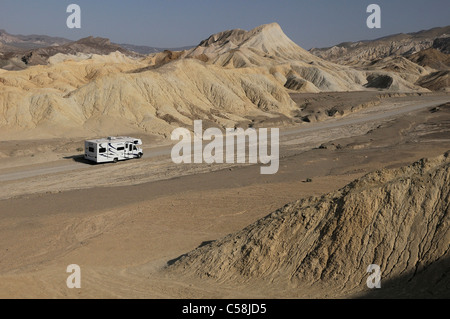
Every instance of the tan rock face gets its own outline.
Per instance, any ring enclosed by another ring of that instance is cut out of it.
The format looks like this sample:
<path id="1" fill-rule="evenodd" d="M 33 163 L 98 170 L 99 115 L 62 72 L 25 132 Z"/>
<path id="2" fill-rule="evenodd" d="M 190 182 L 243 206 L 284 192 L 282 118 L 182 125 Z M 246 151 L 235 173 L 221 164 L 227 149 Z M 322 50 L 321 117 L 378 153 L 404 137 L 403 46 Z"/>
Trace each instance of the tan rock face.
<path id="1" fill-rule="evenodd" d="M 450 152 L 437 158 L 422 160 L 406 167 L 371 173 L 335 192 L 323 196 L 304 199 L 291 203 L 240 231 L 191 252 L 169 267 L 169 271 L 182 273 L 193 276 L 210 277 L 222 282 L 253 282 L 257 281 L 284 283 L 289 287 L 326 287 L 329 294 L 336 296 L 360 292 L 366 289 L 367 267 L 371 264 L 378 264 L 381 268 L 382 276 L 385 283 L 402 277 L 400 292 L 393 286 L 385 288 L 395 295 L 419 295 L 427 289 L 437 294 L 444 294 L 447 289 L 450 240 Z M 414 287 L 420 281 L 422 291 L 408 291 L 408 287 Z"/>

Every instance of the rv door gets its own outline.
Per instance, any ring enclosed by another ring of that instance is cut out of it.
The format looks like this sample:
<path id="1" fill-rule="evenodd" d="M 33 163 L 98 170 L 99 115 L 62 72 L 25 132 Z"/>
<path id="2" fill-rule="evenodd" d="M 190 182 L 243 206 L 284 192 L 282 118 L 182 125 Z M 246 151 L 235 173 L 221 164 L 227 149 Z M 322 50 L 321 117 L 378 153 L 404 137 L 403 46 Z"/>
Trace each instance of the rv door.
<path id="1" fill-rule="evenodd" d="M 134 157 L 133 154 L 133 146 L 135 146 L 131 143 L 129 143 L 125 145 L 126 154 L 126 158 L 131 159 Z"/>

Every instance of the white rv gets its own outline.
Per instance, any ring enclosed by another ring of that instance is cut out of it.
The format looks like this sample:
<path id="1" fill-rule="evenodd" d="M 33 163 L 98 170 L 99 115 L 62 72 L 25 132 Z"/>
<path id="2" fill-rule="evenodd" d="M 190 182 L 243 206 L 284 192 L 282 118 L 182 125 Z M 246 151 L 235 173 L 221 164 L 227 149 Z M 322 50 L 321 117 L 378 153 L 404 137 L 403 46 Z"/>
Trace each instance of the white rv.
<path id="1" fill-rule="evenodd" d="M 140 158 L 143 156 L 143 149 L 138 146 L 143 144 L 140 139 L 129 137 L 107 137 L 109 138 L 94 140 L 89 140 L 85 141 L 85 159 L 98 163 L 116 162 L 129 159 Z"/>

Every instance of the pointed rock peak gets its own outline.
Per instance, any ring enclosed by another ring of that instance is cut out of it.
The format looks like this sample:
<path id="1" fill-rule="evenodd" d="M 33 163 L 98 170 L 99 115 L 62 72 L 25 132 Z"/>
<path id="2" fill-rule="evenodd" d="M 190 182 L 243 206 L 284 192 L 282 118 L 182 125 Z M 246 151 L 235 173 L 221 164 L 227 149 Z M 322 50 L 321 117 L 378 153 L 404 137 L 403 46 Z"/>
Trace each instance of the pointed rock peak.
<path id="1" fill-rule="evenodd" d="M 269 24 L 262 25 L 251 30 L 247 32 L 247 40 L 257 39 L 265 41 L 287 42 L 291 42 L 291 41 L 284 32 L 278 23 L 273 23 Z"/>
<path id="2" fill-rule="evenodd" d="M 229 53 L 233 54 L 238 50 L 242 50 L 247 57 L 250 55 L 255 54 L 262 58 L 269 57 L 287 60 L 306 60 L 310 61 L 314 59 L 312 55 L 292 41 L 283 31 L 278 23 L 272 23 L 259 26 L 249 31 L 238 29 L 224 31 L 213 35 L 200 43 L 200 45 L 190 51 L 189 56 L 198 56 L 204 54 L 211 56 L 218 56 Z"/>
<path id="3" fill-rule="evenodd" d="M 278 38 L 289 39 L 284 33 L 282 29 L 278 23 L 271 23 L 269 24 L 261 25 L 249 31 L 238 29 L 229 30 L 217 33 L 212 35 L 207 39 L 201 42 L 198 46 L 204 47 L 208 47 L 213 46 L 218 47 L 230 43 L 234 44 L 235 46 L 239 46 L 255 37 L 262 36 L 268 36 L 270 40 L 270 38 Z"/>
<path id="4" fill-rule="evenodd" d="M 275 23 L 266 24 L 259 26 L 248 32 L 251 33 L 256 33 L 266 31 L 275 30 L 283 32 L 281 27 L 278 23 L 274 22 Z"/>

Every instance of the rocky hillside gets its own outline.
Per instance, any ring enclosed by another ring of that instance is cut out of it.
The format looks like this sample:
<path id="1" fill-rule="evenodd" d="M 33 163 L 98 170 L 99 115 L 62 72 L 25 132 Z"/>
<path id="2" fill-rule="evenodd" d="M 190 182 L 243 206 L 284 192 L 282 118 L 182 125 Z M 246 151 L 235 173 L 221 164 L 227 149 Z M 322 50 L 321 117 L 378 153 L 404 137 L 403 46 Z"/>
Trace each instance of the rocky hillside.
<path id="1" fill-rule="evenodd" d="M 258 27 L 250 31 L 240 30 L 231 30 L 212 35 L 184 55 L 188 58 L 196 58 L 208 63 L 227 68 L 243 68 L 256 67 L 263 68 L 271 73 L 278 81 L 289 89 L 299 92 L 362 90 L 362 86 L 366 81 L 365 75 L 348 67 L 344 67 L 319 59 L 296 44 L 287 37 L 276 22 Z"/>
<path id="2" fill-rule="evenodd" d="M 400 84 L 403 80 L 409 83 L 434 91 L 450 91 L 450 83 L 448 79 L 450 55 L 449 54 L 450 26 L 441 28 L 436 28 L 429 30 L 406 34 L 398 34 L 371 41 L 349 42 L 340 44 L 331 48 L 313 49 L 309 51 L 322 58 L 336 63 L 353 67 L 360 70 L 372 71 L 366 87 L 388 88 L 395 89 L 406 85 Z M 383 73 L 386 71 L 391 74 Z"/>
<path id="3" fill-rule="evenodd" d="M 442 38 L 440 38 L 435 39 L 435 40 L 433 43 L 433 48 L 438 50 L 446 54 L 450 54 L 450 36 Z"/>
<path id="4" fill-rule="evenodd" d="M 348 91 L 363 90 L 368 87 L 373 87 L 365 85 L 369 82 L 368 77 L 377 78 L 385 74 L 369 72 L 362 72 L 346 66 L 335 64 L 317 57 L 297 45 L 288 38 L 277 23 L 264 25 L 249 31 L 241 30 L 231 30 L 216 34 L 203 41 L 195 48 L 187 52 L 184 56 L 199 59 L 207 63 L 213 64 L 228 68 L 237 68 L 260 67 L 267 70 L 290 91 L 314 93 L 326 91 Z M 404 80 L 395 73 L 389 75 L 392 81 L 388 86 L 376 87 L 382 89 L 400 91 L 425 91 L 413 83 Z"/>
<path id="5" fill-rule="evenodd" d="M 426 67 L 437 70 L 446 70 L 450 69 L 450 54 L 446 54 L 436 49 L 432 48 L 426 49 L 408 56 L 407 57 L 409 60 L 421 66 Z"/>
<path id="6" fill-rule="evenodd" d="M 354 296 L 366 292 L 367 268 L 370 264 L 380 265 L 382 274 L 382 288 L 376 295 L 383 297 L 447 297 L 450 282 L 450 152 L 437 158 L 421 160 L 409 166 L 396 169 L 387 169 L 371 173 L 335 192 L 318 197 L 307 198 L 291 203 L 240 231 L 192 251 L 169 266 L 166 271 L 193 277 L 208 278 L 229 284 L 236 283 L 256 284 L 262 282 L 271 285 L 310 292 L 310 297 L 322 297 L 326 295 L 331 297 Z"/>
<path id="7" fill-rule="evenodd" d="M 435 40 L 439 38 L 446 38 L 450 36 L 450 26 L 446 26 L 407 34 L 398 34 L 385 37 L 370 41 L 348 42 L 342 43 L 329 48 L 315 48 L 310 50 L 311 53 L 326 60 L 345 65 L 356 65 L 361 66 L 369 64 L 373 61 L 391 56 L 408 55 L 430 48 L 434 45 L 438 48 L 445 45 L 440 42 L 448 43 L 447 40 L 438 39 L 435 44 Z"/>
<path id="8" fill-rule="evenodd" d="M 295 104 L 283 86 L 272 78 L 270 74 L 257 69 L 250 70 L 225 69 L 215 66 L 208 66 L 199 61 L 191 59 L 178 60 L 155 69 L 142 71 L 144 64 L 119 53 L 114 53 L 107 56 L 96 55 L 80 61 L 68 60 L 48 66 L 37 66 L 18 72 L 0 72 L 0 128 L 7 130 L 25 130 L 38 129 L 68 134 L 69 130 L 76 134 L 86 134 L 84 130 L 91 129 L 102 135 L 114 128 L 114 132 L 122 134 L 135 130 L 141 130 L 156 134 L 169 134 L 175 127 L 192 125 L 192 119 L 201 119 L 215 123 L 216 125 L 229 127 L 237 122 L 248 121 L 246 117 L 259 116 L 273 117 L 284 114 L 288 117 L 295 108 Z"/>
<path id="9" fill-rule="evenodd" d="M 426 49 L 406 57 L 411 61 L 425 68 L 429 71 L 428 74 L 423 74 L 415 83 L 420 86 L 435 91 L 450 91 L 450 54 L 448 54 L 443 46 L 443 52 L 433 48 Z"/>
<path id="10" fill-rule="evenodd" d="M 277 23 L 260 26 L 250 31 L 232 30 L 213 35 L 191 50 L 177 52 L 165 51 L 141 58 L 106 39 L 92 37 L 54 47 L 40 48 L 21 55 L 4 56 L 6 63 L 4 69 L 21 71 L 10 71 L 0 70 L 0 131 L 7 132 L 28 131 L 36 129 L 47 134 L 59 134 L 83 136 L 92 134 L 107 135 L 127 134 L 136 131 L 167 136 L 175 127 L 192 125 L 192 119 L 202 119 L 220 127 L 232 127 L 238 123 L 243 126 L 250 125 L 255 118 L 260 117 L 289 122 L 299 115 L 297 105 L 289 95 L 293 93 L 306 93 L 375 90 L 411 92 L 428 92 L 428 90 L 415 84 L 420 76 L 429 75 L 429 70 L 422 74 L 421 69 L 412 75 L 394 72 L 388 69 L 360 70 L 326 61 L 314 56 L 291 41 Z"/>

